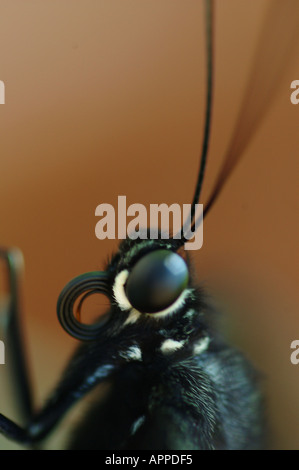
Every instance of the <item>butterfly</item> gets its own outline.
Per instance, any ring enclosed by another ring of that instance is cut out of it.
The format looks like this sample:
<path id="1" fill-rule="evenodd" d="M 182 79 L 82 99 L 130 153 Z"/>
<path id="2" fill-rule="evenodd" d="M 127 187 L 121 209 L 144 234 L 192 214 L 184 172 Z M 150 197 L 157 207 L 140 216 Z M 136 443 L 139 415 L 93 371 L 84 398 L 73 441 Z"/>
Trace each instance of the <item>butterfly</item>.
<path id="1" fill-rule="evenodd" d="M 0 431 L 7 437 L 25 445 L 34 446 L 48 436 L 73 405 L 93 391 L 104 381 L 110 384 L 107 395 L 94 403 L 71 437 L 68 449 L 159 449 L 163 450 L 190 449 L 255 449 L 264 446 L 264 407 L 256 372 L 242 354 L 225 342 L 213 325 L 214 316 L 192 272 L 192 264 L 183 251 L 184 237 L 165 239 L 161 237 L 157 239 L 124 240 L 104 271 L 95 271 L 78 276 L 68 283 L 59 296 L 57 307 L 58 318 L 63 328 L 82 343 L 71 359 L 58 385 L 42 409 L 34 414 L 23 355 L 18 320 L 18 306 L 16 301 L 10 308 L 11 333 L 15 347 L 17 377 L 28 424 L 23 428 L 1 414 L 0 418 Z M 207 216 L 236 165 L 261 118 L 274 88 L 270 87 L 257 104 L 251 96 L 259 85 L 261 69 L 255 67 L 235 133 L 216 182 L 204 210 L 203 217 Z M 213 89 L 213 1 L 206 1 L 207 87 L 204 136 L 199 170 L 192 203 L 192 229 L 195 225 L 195 206 L 199 199 L 204 179 L 210 136 Z M 85 325 L 80 320 L 80 312 L 85 299 L 96 293 L 104 294 L 110 300 L 110 310 L 92 325 Z M 13 300 L 17 298 L 17 260 L 14 253 L 3 249 L 0 254 L 7 264 Z M 264 40 L 256 64 L 262 63 L 262 58 L 268 53 L 269 43 Z M 275 2 L 275 19 L 279 20 L 281 7 Z"/>

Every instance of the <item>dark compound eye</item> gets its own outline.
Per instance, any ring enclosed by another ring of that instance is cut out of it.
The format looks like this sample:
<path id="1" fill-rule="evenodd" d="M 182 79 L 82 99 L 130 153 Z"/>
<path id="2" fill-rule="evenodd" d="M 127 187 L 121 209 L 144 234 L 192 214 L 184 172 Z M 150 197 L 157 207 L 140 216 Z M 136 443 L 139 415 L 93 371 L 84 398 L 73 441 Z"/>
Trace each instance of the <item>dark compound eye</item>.
<path id="1" fill-rule="evenodd" d="M 145 313 L 155 313 L 165 309 L 172 305 L 177 299 L 188 284 L 189 275 L 186 263 L 182 257 L 175 253 L 167 250 L 156 250 L 142 257 L 135 265 L 129 275 L 125 288 L 126 294 L 132 306 L 139 311 Z"/>

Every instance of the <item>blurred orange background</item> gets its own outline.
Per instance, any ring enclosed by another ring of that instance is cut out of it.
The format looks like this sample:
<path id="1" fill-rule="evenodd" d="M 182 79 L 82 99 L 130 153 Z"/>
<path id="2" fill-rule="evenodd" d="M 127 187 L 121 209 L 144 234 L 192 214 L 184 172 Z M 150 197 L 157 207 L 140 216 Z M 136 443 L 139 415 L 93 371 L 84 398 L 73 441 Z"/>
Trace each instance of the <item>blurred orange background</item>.
<path id="1" fill-rule="evenodd" d="M 103 268 L 107 258 L 117 247 L 117 241 L 96 239 L 94 231 L 97 220 L 94 214 L 97 205 L 108 202 L 116 207 L 118 195 L 127 195 L 127 203 L 189 203 L 192 199 L 202 138 L 205 98 L 205 52 L 203 3 L 199 0 L 152 0 L 79 0 L 48 0 L 40 1 L 2 0 L 0 6 L 0 78 L 5 83 L 6 103 L 0 107 L 1 164 L 0 205 L 0 243 L 5 246 L 17 246 L 23 251 L 26 267 L 23 288 L 24 325 L 36 402 L 39 407 L 56 383 L 76 342 L 61 329 L 56 316 L 56 300 L 63 286 L 77 274 Z M 223 314 L 231 338 L 263 373 L 273 449 L 299 449 L 299 367 L 290 363 L 290 342 L 299 338 L 298 289 L 298 188 L 299 108 L 290 103 L 290 83 L 299 77 L 299 50 L 298 41 L 267 114 L 248 145 L 242 159 L 204 223 L 204 244 L 201 250 L 192 253 L 198 277 Z M 215 3 L 215 88 L 211 144 L 202 202 L 206 202 L 234 128 L 260 35 L 271 0 L 222 0 Z M 13 417 L 13 411 L 2 391 L 5 387 L 5 379 L 1 378 L 1 412 Z M 0 445 L 3 449 L 13 446 L 2 437 Z"/>

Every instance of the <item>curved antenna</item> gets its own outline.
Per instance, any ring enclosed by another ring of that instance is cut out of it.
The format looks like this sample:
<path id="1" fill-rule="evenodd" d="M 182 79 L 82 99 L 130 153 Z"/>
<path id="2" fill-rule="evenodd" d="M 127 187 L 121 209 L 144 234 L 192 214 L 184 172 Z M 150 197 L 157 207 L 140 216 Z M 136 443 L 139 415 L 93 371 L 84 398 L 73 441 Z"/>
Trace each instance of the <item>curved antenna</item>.
<path id="1" fill-rule="evenodd" d="M 205 0 L 206 28 L 206 53 L 207 75 L 207 84 L 206 103 L 205 120 L 203 144 L 202 146 L 199 171 L 190 213 L 189 219 L 184 223 L 180 233 L 180 239 L 177 243 L 180 248 L 188 239 L 184 236 L 188 227 L 188 231 L 194 231 L 195 223 L 194 219 L 196 210 L 196 205 L 199 199 L 203 183 L 207 159 L 209 145 L 211 124 L 212 104 L 213 74 L 213 14 L 214 4 L 213 0 Z M 173 237 L 177 239 L 177 236 Z"/>
<path id="2" fill-rule="evenodd" d="M 268 109 L 278 88 L 279 82 L 292 54 L 294 45 L 298 39 L 299 23 L 299 0 L 272 0 L 264 27 L 258 42 L 258 47 L 245 94 L 239 113 L 236 126 L 225 154 L 223 163 L 207 203 L 202 214 L 205 217 L 217 199 L 226 182 L 236 166 Z"/>

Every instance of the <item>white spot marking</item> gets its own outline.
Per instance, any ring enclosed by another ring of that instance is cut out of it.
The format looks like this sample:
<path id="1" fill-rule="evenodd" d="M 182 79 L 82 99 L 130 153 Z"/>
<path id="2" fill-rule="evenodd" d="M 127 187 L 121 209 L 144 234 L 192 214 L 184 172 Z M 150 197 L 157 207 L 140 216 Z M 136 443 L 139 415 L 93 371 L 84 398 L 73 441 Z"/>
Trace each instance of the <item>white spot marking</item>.
<path id="1" fill-rule="evenodd" d="M 192 310 L 188 310 L 188 311 L 184 316 L 187 318 L 192 318 L 194 315 L 195 311 L 191 309 Z"/>
<path id="2" fill-rule="evenodd" d="M 142 359 L 142 354 L 140 349 L 139 346 L 135 345 L 137 346 L 132 346 L 128 348 L 128 350 L 120 354 L 125 358 L 131 360 L 137 360 L 141 361 Z"/>
<path id="3" fill-rule="evenodd" d="M 184 341 L 178 341 L 170 339 L 166 339 L 162 344 L 160 350 L 165 354 L 167 354 L 177 350 L 183 347 L 184 345 Z"/>
<path id="4" fill-rule="evenodd" d="M 113 291 L 114 297 L 119 306 L 121 310 L 128 310 L 132 308 L 132 306 L 129 301 L 125 293 L 125 291 L 124 286 L 127 280 L 129 274 L 129 270 L 123 270 L 116 276 L 113 288 Z"/>
<path id="5" fill-rule="evenodd" d="M 208 337 L 206 337 L 200 340 L 196 343 L 195 344 L 193 348 L 193 353 L 196 355 L 203 353 L 208 347 L 210 342 L 210 338 Z"/>
<path id="6" fill-rule="evenodd" d="M 141 313 L 135 309 L 132 309 L 131 313 L 130 314 L 126 320 L 124 324 L 124 325 L 131 324 L 135 323 L 139 318 L 141 315 Z"/>

